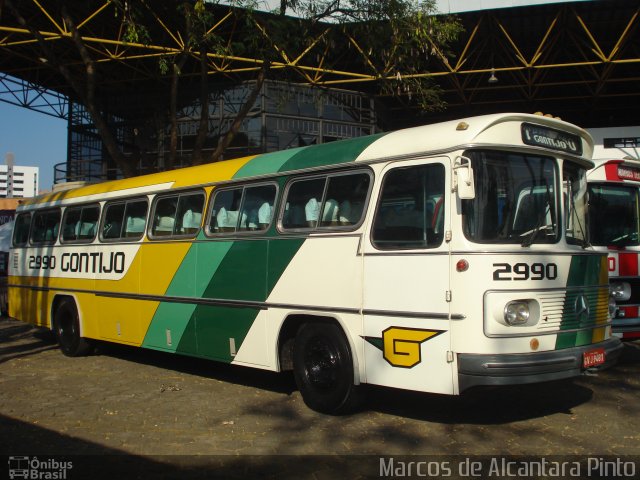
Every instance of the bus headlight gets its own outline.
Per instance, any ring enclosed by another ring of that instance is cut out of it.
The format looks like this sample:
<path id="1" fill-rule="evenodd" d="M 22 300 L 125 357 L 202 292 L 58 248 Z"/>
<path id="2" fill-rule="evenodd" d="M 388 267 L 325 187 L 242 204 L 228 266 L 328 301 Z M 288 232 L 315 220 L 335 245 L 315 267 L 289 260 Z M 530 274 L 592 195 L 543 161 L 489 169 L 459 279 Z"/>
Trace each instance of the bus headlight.
<path id="1" fill-rule="evenodd" d="M 626 301 L 630 299 L 631 295 L 631 285 L 627 282 L 610 282 L 610 293 L 616 301 Z"/>
<path id="2" fill-rule="evenodd" d="M 507 304 L 504 309 L 504 319 L 507 324 L 512 326 L 519 325 L 523 325 L 527 323 L 530 317 L 530 310 L 528 301 L 517 300 L 518 301 L 512 301 Z"/>

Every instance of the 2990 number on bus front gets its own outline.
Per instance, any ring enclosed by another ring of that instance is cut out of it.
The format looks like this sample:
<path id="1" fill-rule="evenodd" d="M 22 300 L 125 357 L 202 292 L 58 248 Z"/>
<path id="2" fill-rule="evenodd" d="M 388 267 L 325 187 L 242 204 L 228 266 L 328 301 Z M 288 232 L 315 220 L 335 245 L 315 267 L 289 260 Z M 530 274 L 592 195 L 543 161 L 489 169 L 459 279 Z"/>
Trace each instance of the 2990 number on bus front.
<path id="1" fill-rule="evenodd" d="M 513 264 L 505 263 L 494 263 L 493 279 L 496 281 L 504 281 L 545 280 L 555 280 L 558 275 L 558 266 L 554 263 L 535 263 L 531 264 L 523 263 L 517 263 Z"/>

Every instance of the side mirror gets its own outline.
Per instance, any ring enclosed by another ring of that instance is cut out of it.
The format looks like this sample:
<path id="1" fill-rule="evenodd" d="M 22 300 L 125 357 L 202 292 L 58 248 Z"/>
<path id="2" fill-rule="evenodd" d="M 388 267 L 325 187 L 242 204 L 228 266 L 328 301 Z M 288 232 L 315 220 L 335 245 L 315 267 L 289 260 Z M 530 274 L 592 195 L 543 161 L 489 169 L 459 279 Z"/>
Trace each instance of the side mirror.
<path id="1" fill-rule="evenodd" d="M 457 192 L 458 197 L 461 199 L 475 199 L 474 175 L 470 159 L 462 156 L 457 156 L 454 162 L 453 171 L 453 190 Z"/>

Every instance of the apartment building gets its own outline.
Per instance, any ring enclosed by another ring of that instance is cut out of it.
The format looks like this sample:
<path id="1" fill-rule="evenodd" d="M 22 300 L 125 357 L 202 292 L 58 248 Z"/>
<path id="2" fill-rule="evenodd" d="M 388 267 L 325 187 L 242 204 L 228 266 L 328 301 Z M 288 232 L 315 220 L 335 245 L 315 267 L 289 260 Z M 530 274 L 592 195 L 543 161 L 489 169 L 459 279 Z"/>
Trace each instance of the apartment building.
<path id="1" fill-rule="evenodd" d="M 14 162 L 13 154 L 8 153 L 5 158 L 6 161 L 4 165 L 0 165 L 0 198 L 18 198 L 33 197 L 39 194 L 39 168 L 26 166 L 15 165 Z"/>

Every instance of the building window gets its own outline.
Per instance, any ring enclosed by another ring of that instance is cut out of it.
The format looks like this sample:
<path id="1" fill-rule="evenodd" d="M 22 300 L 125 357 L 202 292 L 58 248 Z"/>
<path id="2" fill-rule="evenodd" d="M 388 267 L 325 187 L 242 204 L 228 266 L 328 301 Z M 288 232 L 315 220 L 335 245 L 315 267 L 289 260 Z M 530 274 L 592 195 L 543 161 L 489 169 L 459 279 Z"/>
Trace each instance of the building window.
<path id="1" fill-rule="evenodd" d="M 633 148 L 640 147 L 640 137 L 628 137 L 626 138 L 605 138 L 603 142 L 605 148 Z"/>

